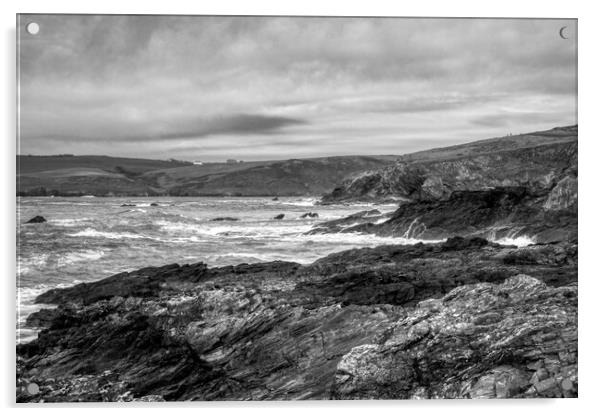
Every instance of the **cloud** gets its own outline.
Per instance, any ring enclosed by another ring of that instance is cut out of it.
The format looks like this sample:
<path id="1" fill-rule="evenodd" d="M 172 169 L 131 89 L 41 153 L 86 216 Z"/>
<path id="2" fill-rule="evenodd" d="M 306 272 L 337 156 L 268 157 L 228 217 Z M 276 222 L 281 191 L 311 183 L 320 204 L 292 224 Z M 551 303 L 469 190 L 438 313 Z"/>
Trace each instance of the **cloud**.
<path id="1" fill-rule="evenodd" d="M 237 134 L 243 135 L 264 134 L 272 134 L 288 126 L 301 125 L 307 123 L 303 120 L 289 117 L 252 114 L 237 114 L 234 115 L 218 117 L 208 120 L 200 120 L 187 130 L 175 131 L 163 136 L 155 137 L 155 139 L 168 139 L 179 138 L 202 137 L 212 135 Z"/>
<path id="2" fill-rule="evenodd" d="M 562 119 L 563 114 L 550 112 L 526 112 L 522 113 L 502 112 L 498 114 L 490 114 L 478 117 L 471 121 L 476 125 L 488 127 L 499 127 L 510 128 L 528 123 L 539 124 L 546 124 L 553 125 L 557 120 Z"/>
<path id="3" fill-rule="evenodd" d="M 575 27 L 575 20 L 527 19 L 305 18 L 278 17 L 26 15 L 20 21 L 20 81 L 21 151 L 28 153 L 103 153 L 132 156 L 203 159 L 211 147 L 211 159 L 225 159 L 237 141 L 254 145 L 247 157 L 296 153 L 339 154 L 393 153 L 416 150 L 436 139 L 453 143 L 507 134 L 507 130 L 529 131 L 576 123 L 576 42 L 558 37 L 559 26 Z M 41 24 L 40 35 L 28 37 L 23 28 L 32 18 Z"/>

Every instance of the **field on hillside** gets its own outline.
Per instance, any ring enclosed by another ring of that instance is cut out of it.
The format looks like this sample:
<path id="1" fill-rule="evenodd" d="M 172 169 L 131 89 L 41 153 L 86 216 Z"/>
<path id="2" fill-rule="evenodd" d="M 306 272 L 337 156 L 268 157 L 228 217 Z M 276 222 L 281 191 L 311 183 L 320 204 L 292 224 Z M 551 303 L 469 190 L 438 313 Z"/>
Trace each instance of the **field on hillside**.
<path id="1" fill-rule="evenodd" d="M 130 158 L 125 158 L 105 156 L 72 156 L 68 155 L 42 156 L 17 155 L 17 172 L 20 174 L 49 171 L 61 169 L 84 168 L 93 168 L 122 173 L 120 170 L 133 174 L 138 174 L 152 170 L 172 168 L 193 165 L 188 162 Z"/>

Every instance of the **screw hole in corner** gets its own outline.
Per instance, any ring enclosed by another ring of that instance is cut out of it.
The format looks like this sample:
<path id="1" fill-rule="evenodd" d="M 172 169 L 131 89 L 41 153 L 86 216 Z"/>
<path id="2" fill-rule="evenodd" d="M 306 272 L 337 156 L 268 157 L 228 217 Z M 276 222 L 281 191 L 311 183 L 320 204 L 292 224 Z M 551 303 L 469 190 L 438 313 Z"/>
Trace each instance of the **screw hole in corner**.
<path id="1" fill-rule="evenodd" d="M 31 22 L 26 25 L 26 31 L 31 35 L 36 35 L 39 33 L 40 27 L 38 23 L 34 22 Z"/>

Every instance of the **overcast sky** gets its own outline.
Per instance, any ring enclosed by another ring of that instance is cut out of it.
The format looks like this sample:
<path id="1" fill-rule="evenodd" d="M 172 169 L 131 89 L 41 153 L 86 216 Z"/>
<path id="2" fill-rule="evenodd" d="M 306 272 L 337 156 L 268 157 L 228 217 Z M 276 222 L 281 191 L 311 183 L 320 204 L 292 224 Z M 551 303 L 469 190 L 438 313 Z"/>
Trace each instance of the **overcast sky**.
<path id="1" fill-rule="evenodd" d="M 572 20 L 526 20 L 351 18 L 68 16 L 28 15 L 20 19 L 20 154 L 49 154 L 66 153 L 218 161 L 228 158 L 255 160 L 355 154 L 397 154 L 514 133 L 528 132 L 576 123 L 576 22 Z M 25 32 L 25 25 L 33 20 L 41 26 L 35 37 Z M 567 41 L 559 36 L 560 27 L 566 26 Z"/>

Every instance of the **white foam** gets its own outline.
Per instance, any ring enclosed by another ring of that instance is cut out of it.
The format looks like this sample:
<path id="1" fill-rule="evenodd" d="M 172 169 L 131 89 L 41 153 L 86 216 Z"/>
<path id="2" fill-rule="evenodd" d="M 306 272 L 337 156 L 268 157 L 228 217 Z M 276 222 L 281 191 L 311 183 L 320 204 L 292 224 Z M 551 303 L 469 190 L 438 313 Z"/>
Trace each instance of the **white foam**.
<path id="1" fill-rule="evenodd" d="M 101 250 L 96 251 L 94 250 L 87 250 L 83 251 L 69 253 L 61 257 L 57 261 L 57 266 L 62 267 L 70 264 L 79 262 L 84 261 L 90 261 L 97 260 L 104 256 L 105 252 Z"/>
<path id="2" fill-rule="evenodd" d="M 50 255 L 45 253 L 42 254 L 23 259 L 19 258 L 17 262 L 17 273 L 18 275 L 22 274 L 26 274 L 30 272 L 32 268 L 36 268 L 43 267 L 46 263 Z"/>
<path id="3" fill-rule="evenodd" d="M 387 216 L 384 217 L 379 219 L 372 223 L 376 225 L 381 224 L 389 220 L 391 218 Z"/>
<path id="4" fill-rule="evenodd" d="M 17 322 L 16 343 L 23 343 L 31 341 L 37 338 L 38 329 L 34 328 L 25 328 L 24 326 L 27 318 L 31 313 L 36 312 L 43 308 L 48 309 L 56 308 L 56 305 L 40 304 L 35 304 L 34 302 L 35 298 L 44 292 L 52 288 L 63 288 L 82 282 L 78 280 L 76 280 L 69 284 L 61 284 L 51 285 L 41 284 L 34 287 L 17 287 Z"/>
<path id="5" fill-rule="evenodd" d="M 311 228 L 311 223 L 298 224 L 300 223 L 291 224 L 288 222 L 265 222 L 243 223 L 239 222 L 225 225 L 220 222 L 219 225 L 213 223 L 209 224 L 195 224 L 165 221 L 158 221 L 156 224 L 161 226 L 162 230 L 175 234 L 188 234 L 211 237 L 234 237 L 273 238 L 291 234 L 295 235 L 304 233 Z"/>
<path id="6" fill-rule="evenodd" d="M 506 237 L 499 239 L 493 240 L 493 242 L 504 245 L 514 245 L 520 247 L 524 247 L 536 243 L 535 240 L 528 236 L 520 236 L 516 237 Z"/>
<path id="7" fill-rule="evenodd" d="M 301 199 L 292 200 L 274 201 L 278 203 L 281 205 L 304 206 L 314 206 L 319 199 L 317 198 L 305 198 Z"/>
<path id="8" fill-rule="evenodd" d="M 49 221 L 50 224 L 57 225 L 65 227 L 74 227 L 79 225 L 80 223 L 85 222 L 91 220 L 88 218 L 79 218 L 75 219 L 53 219 Z"/>
<path id="9" fill-rule="evenodd" d="M 136 203 L 137 206 L 146 207 L 151 207 L 151 202 L 148 202 L 144 203 Z M 155 207 L 153 208 L 159 207 L 162 205 L 157 205 L 152 207 Z"/>
<path id="10" fill-rule="evenodd" d="M 79 231 L 75 233 L 70 233 L 66 236 L 77 237 L 98 237 L 110 239 L 122 239 L 126 238 L 131 239 L 142 239 L 147 238 L 154 239 L 154 238 L 136 234 L 130 233 L 119 233 L 99 231 L 91 228 L 86 228 L 85 230 Z"/>
<path id="11" fill-rule="evenodd" d="M 372 234 L 354 233 L 336 233 L 332 234 L 316 234 L 299 236 L 298 238 L 307 241 L 334 243 L 338 243 L 342 245 L 352 245 L 364 247 L 374 247 L 380 245 L 395 245 L 399 244 L 404 245 L 411 245 L 419 243 L 438 243 L 446 240 L 426 240 L 413 238 L 376 236 Z"/>

